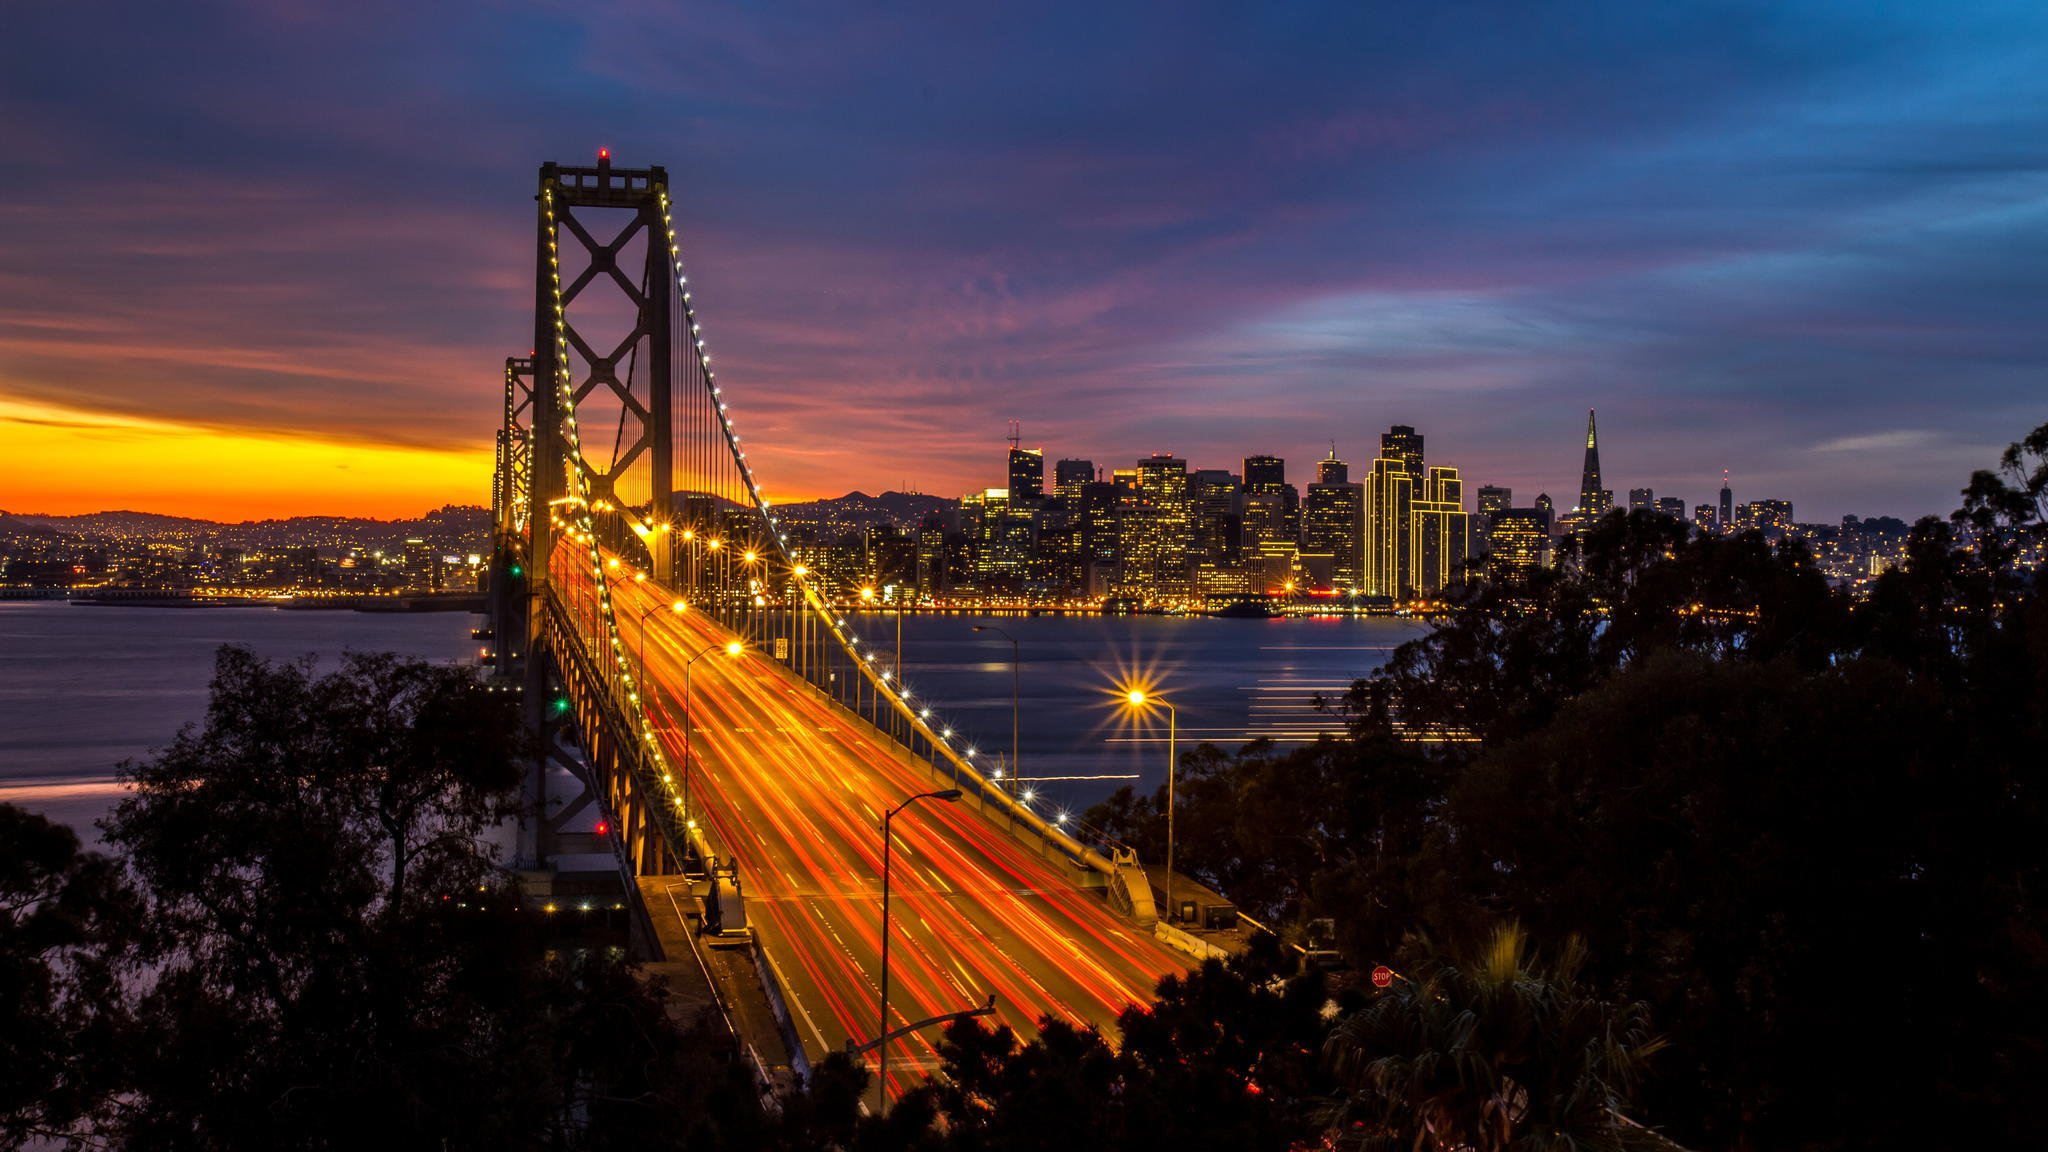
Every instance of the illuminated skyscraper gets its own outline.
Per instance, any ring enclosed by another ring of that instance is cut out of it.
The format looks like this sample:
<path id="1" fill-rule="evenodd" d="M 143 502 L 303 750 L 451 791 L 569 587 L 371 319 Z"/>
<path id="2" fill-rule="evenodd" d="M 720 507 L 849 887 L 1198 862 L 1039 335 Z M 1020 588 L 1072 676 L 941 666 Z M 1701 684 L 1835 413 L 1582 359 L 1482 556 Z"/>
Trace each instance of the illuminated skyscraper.
<path id="1" fill-rule="evenodd" d="M 1057 461 L 1054 467 L 1055 494 L 1072 501 L 1080 495 L 1081 486 L 1096 480 L 1095 469 L 1092 460 L 1069 458 Z"/>
<path id="2" fill-rule="evenodd" d="M 1651 511 L 1655 509 L 1656 499 L 1652 488 L 1635 488 L 1628 491 L 1628 508 L 1630 512 L 1641 511 Z"/>
<path id="3" fill-rule="evenodd" d="M 1659 497 L 1654 504 L 1654 510 L 1661 514 L 1682 521 L 1685 517 L 1685 509 L 1684 502 L 1681 498 L 1673 497 Z"/>
<path id="4" fill-rule="evenodd" d="M 1023 449 L 1013 445 L 1008 452 L 1009 498 L 1016 503 L 1035 502 L 1043 498 L 1044 462 L 1042 449 Z"/>
<path id="5" fill-rule="evenodd" d="M 1193 525 L 1192 563 L 1196 590 L 1206 596 L 1243 596 L 1249 589 L 1240 560 L 1242 517 L 1242 496 L 1239 476 L 1220 469 L 1197 470 L 1190 476 L 1190 496 Z"/>
<path id="6" fill-rule="evenodd" d="M 1463 581 L 1467 550 L 1467 515 L 1462 504 L 1462 481 L 1456 467 L 1429 467 L 1421 498 L 1412 502 L 1413 540 L 1410 547 L 1413 563 L 1409 584 L 1420 594 L 1433 595 L 1452 584 Z"/>
<path id="7" fill-rule="evenodd" d="M 1362 589 L 1363 511 L 1363 485 L 1348 482 L 1348 465 L 1336 457 L 1333 445 L 1330 456 L 1318 463 L 1318 482 L 1308 487 L 1303 516 L 1302 566 L 1327 565 L 1327 582 L 1333 587 L 1347 590 Z"/>
<path id="8" fill-rule="evenodd" d="M 1293 553 L 1299 544 L 1299 496 L 1296 489 L 1286 481 L 1284 460 L 1274 456 L 1260 455 L 1245 458 L 1243 462 L 1243 534 L 1242 550 L 1247 560 L 1256 555 L 1266 557 L 1269 564 L 1274 556 L 1283 556 L 1290 571 Z M 1283 573 L 1278 579 L 1283 582 L 1287 577 Z"/>
<path id="9" fill-rule="evenodd" d="M 1534 507 L 1502 509 L 1494 513 L 1490 533 L 1492 549 L 1488 562 L 1490 575 L 1496 579 L 1510 579 L 1548 564 L 1551 547 L 1551 519 L 1547 509 Z"/>
<path id="10" fill-rule="evenodd" d="M 1403 461 L 1406 472 L 1418 485 L 1424 477 L 1424 437 L 1409 426 L 1396 425 L 1381 435 L 1381 457 L 1395 455 Z"/>
<path id="11" fill-rule="evenodd" d="M 1123 585 L 1134 592 L 1146 596 L 1176 596 L 1188 594 L 1192 532 L 1186 461 L 1164 452 L 1140 461 L 1135 471 L 1134 499 L 1125 505 L 1122 529 Z"/>
<path id="12" fill-rule="evenodd" d="M 1335 444 L 1333 440 L 1329 456 L 1317 462 L 1317 484 L 1341 484 L 1348 483 L 1348 464 L 1337 457 Z"/>
<path id="13" fill-rule="evenodd" d="M 1724 481 L 1719 493 L 1718 529 L 1724 532 L 1732 531 L 1735 525 L 1735 511 L 1728 471 L 1724 469 Z"/>
<path id="14" fill-rule="evenodd" d="M 1599 460 L 1594 410 L 1589 409 L 1586 444 L 1579 501 L 1575 509 L 1580 527 L 1587 526 L 1612 509 L 1612 491 L 1604 489 Z"/>
<path id="15" fill-rule="evenodd" d="M 1365 592 L 1374 596 L 1402 599 L 1410 588 L 1411 530 L 1415 485 L 1404 456 L 1398 449 L 1390 453 L 1383 442 L 1382 454 L 1373 461 L 1364 485 L 1365 519 L 1362 558 Z"/>
<path id="16" fill-rule="evenodd" d="M 1477 512 L 1472 519 L 1471 530 L 1474 554 L 1483 556 L 1490 551 L 1490 532 L 1493 515 L 1512 506 L 1512 489 L 1505 487 L 1488 485 L 1480 488 L 1477 494 Z"/>

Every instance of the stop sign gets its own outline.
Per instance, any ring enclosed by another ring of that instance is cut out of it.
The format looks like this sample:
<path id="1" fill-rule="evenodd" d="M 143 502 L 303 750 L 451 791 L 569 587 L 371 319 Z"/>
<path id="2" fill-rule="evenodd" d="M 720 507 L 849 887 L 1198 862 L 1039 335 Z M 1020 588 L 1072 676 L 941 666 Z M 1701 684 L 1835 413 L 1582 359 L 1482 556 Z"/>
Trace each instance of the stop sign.
<path id="1" fill-rule="evenodd" d="M 1382 989 L 1390 987 L 1395 975 L 1391 969 L 1385 965 L 1375 966 L 1371 973 L 1371 980 L 1374 987 Z"/>

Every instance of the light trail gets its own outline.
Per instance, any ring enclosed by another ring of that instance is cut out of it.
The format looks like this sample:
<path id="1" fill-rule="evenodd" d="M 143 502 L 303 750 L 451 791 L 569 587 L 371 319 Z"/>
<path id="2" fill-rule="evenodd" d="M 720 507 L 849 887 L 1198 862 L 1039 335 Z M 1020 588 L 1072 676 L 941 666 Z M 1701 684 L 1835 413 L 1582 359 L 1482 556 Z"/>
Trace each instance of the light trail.
<path id="1" fill-rule="evenodd" d="M 881 811 L 936 785 L 931 774 L 764 654 L 713 655 L 694 664 L 687 704 L 680 696 L 684 663 L 733 635 L 701 614 L 650 611 L 673 597 L 651 581 L 615 581 L 611 594 L 621 618 L 647 611 L 643 692 L 658 740 L 678 775 L 688 770 L 694 812 L 724 849 L 735 854 L 757 944 L 775 959 L 820 1051 L 874 1037 L 879 990 Z M 1076 887 L 1057 848 L 1043 856 L 963 802 L 919 805 L 894 823 L 899 868 L 892 886 L 890 1026 L 978 1006 L 995 994 L 998 1020 L 1028 1038 L 1046 1016 L 1114 1033 L 1116 1017 L 1127 1005 L 1149 1003 L 1159 977 L 1191 967 L 1182 955 L 1136 931 L 1099 896 Z M 935 1031 L 907 1036 L 893 1044 L 888 1092 L 898 1096 L 939 1060 Z M 571 555 L 554 567 L 571 596 L 590 570 Z M 683 767 L 686 725 L 694 763 Z"/>

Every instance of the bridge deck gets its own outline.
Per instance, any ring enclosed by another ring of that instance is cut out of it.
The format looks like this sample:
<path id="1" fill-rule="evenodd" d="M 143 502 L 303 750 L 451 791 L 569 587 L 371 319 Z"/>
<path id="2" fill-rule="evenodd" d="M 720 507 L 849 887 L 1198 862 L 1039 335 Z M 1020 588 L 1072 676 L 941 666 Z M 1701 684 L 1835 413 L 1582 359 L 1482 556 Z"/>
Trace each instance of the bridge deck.
<path id="1" fill-rule="evenodd" d="M 875 1036 L 878 1022 L 881 817 L 887 808 L 942 781 L 770 658 L 752 655 L 697 660 L 689 680 L 695 717 L 691 795 L 721 845 L 739 857 L 749 915 L 758 940 L 784 976 L 798 1035 L 811 1057 Z M 994 993 L 1000 1021 L 1029 1037 L 1045 1015 L 1111 1030 L 1123 1007 L 1147 1002 L 1160 976 L 1188 969 L 1189 961 L 1116 914 L 1099 894 L 1078 890 L 1063 861 L 1035 853 L 969 804 L 926 802 L 897 818 L 892 863 L 891 1026 L 983 1004 Z M 652 719 L 675 765 L 684 760 L 684 662 L 730 639 L 730 633 L 700 615 L 658 611 L 670 594 L 653 585 L 620 582 L 613 593 L 622 620 L 646 617 L 646 687 Z M 891 1046 L 889 1092 L 899 1094 L 936 1063 L 936 1036 L 923 1033 Z"/>

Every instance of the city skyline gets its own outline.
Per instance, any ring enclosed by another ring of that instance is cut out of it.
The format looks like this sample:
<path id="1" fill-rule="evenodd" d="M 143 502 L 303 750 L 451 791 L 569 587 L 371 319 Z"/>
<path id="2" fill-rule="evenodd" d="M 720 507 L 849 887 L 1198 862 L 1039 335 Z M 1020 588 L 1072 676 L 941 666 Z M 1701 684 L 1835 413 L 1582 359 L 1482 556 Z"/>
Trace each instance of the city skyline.
<path id="1" fill-rule="evenodd" d="M 111 27 L 85 9 L 33 5 L 0 50 L 9 269 L 0 284 L 0 506 L 47 513 L 122 507 L 233 518 L 296 513 L 403 515 L 484 492 L 496 365 L 525 350 L 531 173 L 541 159 L 585 160 L 599 148 L 677 171 L 677 212 L 711 340 L 769 493 L 778 500 L 902 486 L 964 491 L 979 481 L 982 437 L 1021 418 L 1035 441 L 1098 458 L 1168 448 L 1199 463 L 1261 450 L 1303 460 L 1395 422 L 1430 428 L 1472 483 L 1567 492 L 1573 461 L 1555 450 L 1585 406 L 1607 418 L 1609 473 L 1693 500 L 1727 467 L 1745 490 L 1787 493 L 1813 516 L 1944 513 L 1966 474 L 2041 415 L 2036 372 L 2048 345 L 2028 305 L 2047 285 L 2029 140 L 2048 118 L 2047 13 L 2018 4 L 1921 11 L 1813 3 L 1754 10 L 1485 6 L 1408 20 L 1398 9 L 1039 11 L 997 20 L 619 6 L 595 12 L 139 9 Z"/>

